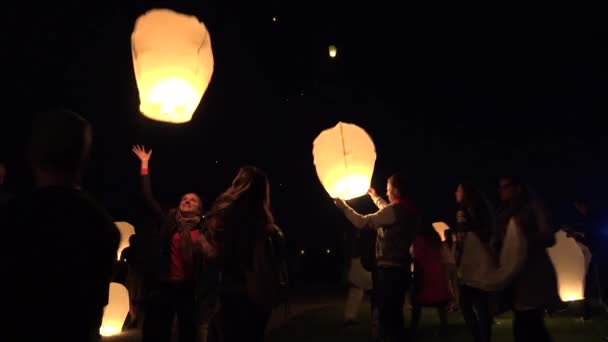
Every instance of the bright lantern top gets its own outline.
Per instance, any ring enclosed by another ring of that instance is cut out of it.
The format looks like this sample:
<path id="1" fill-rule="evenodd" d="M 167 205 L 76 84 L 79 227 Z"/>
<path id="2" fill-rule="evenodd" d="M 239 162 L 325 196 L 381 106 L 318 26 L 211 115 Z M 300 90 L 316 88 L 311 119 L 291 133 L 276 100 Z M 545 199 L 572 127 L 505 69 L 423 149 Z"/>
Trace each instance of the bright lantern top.
<path id="1" fill-rule="evenodd" d="M 140 98 L 140 111 L 147 117 L 154 120 L 173 123 L 182 123 L 190 121 L 208 86 L 212 76 L 214 65 L 210 36 L 204 24 L 195 17 L 175 12 L 168 9 L 154 9 L 145 13 L 136 20 L 135 25 L 131 38 L 133 65 Z"/>
<path id="2" fill-rule="evenodd" d="M 366 194 L 370 186 L 376 158 L 375 146 L 370 136 L 361 128 L 353 124 L 340 122 L 335 126 L 321 132 L 313 142 L 313 156 L 317 174 L 323 186 L 331 197 L 349 200 Z"/>

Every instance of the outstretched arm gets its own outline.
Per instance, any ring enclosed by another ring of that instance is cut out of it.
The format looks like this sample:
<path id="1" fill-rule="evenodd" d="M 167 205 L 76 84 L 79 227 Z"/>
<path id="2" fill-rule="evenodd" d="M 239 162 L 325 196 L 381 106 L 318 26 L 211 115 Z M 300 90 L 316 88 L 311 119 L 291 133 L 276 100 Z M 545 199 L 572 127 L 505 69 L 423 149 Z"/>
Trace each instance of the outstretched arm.
<path id="1" fill-rule="evenodd" d="M 356 228 L 361 229 L 365 228 L 370 229 L 375 229 L 383 226 L 387 226 L 395 223 L 396 217 L 393 206 L 386 206 L 379 210 L 375 213 L 367 215 L 362 215 L 358 213 L 353 209 L 342 199 L 334 199 L 336 206 L 343 211 L 346 217 Z"/>
<path id="2" fill-rule="evenodd" d="M 374 203 L 378 208 L 378 209 L 382 209 L 387 206 L 388 206 L 389 203 L 384 200 L 381 196 L 379 196 L 374 188 L 370 188 L 368 191 L 368 193 Z"/>
<path id="3" fill-rule="evenodd" d="M 154 213 L 157 218 L 164 220 L 165 216 L 161 206 L 154 196 L 152 190 L 150 177 L 149 172 L 149 161 L 152 154 L 152 150 L 146 151 L 144 146 L 134 145 L 132 148 L 133 153 L 138 157 L 141 163 L 140 172 L 141 170 L 142 192 L 146 203 L 149 207 Z"/>

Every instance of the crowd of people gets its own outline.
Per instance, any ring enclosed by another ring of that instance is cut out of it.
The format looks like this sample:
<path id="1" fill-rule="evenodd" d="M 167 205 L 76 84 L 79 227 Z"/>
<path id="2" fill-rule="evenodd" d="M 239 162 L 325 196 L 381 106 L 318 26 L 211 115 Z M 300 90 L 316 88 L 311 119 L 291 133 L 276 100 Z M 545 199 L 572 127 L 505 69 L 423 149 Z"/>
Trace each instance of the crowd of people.
<path id="1" fill-rule="evenodd" d="M 499 192 L 502 204 L 496 212 L 480 190 L 470 183 L 462 182 L 456 186 L 456 226 L 445 232 L 445 241 L 426 220 L 411 193 L 411 180 L 396 173 L 387 180 L 385 201 L 372 187 L 368 193 L 378 209 L 374 214 L 361 215 L 340 198 L 334 200 L 336 206 L 361 234 L 361 253 L 353 262 L 351 301 L 344 312 L 348 322 L 355 321 L 356 304 L 369 289 L 372 293 L 372 336 L 377 341 L 391 342 L 413 340 L 424 307 L 437 308 L 441 335 L 448 335 L 447 311 L 461 311 L 472 339 L 477 342 L 491 341 L 494 315 L 510 310 L 514 311 L 513 328 L 515 341 L 552 341 L 544 323 L 545 313 L 560 305 L 555 271 L 546 249 L 555 243 L 555 230 L 540 198 L 521 180 L 512 175 L 499 178 Z M 132 236 L 130 247 L 123 252 L 122 259 L 129 266 L 125 280 L 131 299 L 130 320 L 141 327 L 143 342 L 171 340 L 174 318 L 178 323 L 177 335 L 180 342 L 207 341 L 211 342 L 262 341 L 272 310 L 287 301 L 288 281 L 285 237 L 272 216 L 268 178 L 261 169 L 251 166 L 242 167 L 226 190 L 206 209 L 197 193 L 184 193 L 174 208 L 165 211 L 153 195 L 150 165 L 152 150 L 135 144 L 131 149 L 140 162 L 142 197 L 156 223 Z M 104 307 L 108 302 L 109 283 L 116 280 L 116 253 L 120 237 L 112 217 L 80 185 L 93 137 L 91 125 L 79 115 L 68 111 L 42 113 L 34 119 L 28 155 L 36 185 L 34 191 L 0 196 L 0 223 L 4 229 L 5 291 L 5 318 L 0 333 L 5 341 L 98 341 Z M 601 249 L 590 222 L 586 228 L 566 227 L 570 235 L 585 243 L 599 257 Z M 410 298 L 412 312 L 411 329 L 406 329 L 404 315 L 406 297 Z M 576 207 L 589 218 L 588 208 L 579 200 Z M 605 273 L 601 256 L 594 263 Z M 0 170 L 0 185 L 6 172 L 3 166 Z M 584 315 L 591 314 L 587 304 Z"/>
<path id="2" fill-rule="evenodd" d="M 386 191 L 389 202 L 385 202 L 372 188 L 369 195 L 378 208 L 377 212 L 367 215 L 359 214 L 342 200 L 336 198 L 335 203 L 354 227 L 374 234 L 376 239 L 359 236 L 357 257 L 352 259 L 349 279 L 350 285 L 344 317 L 346 323 L 353 324 L 356 310 L 363 297 L 355 293 L 367 290 L 371 292 L 372 335 L 376 341 L 398 341 L 415 340 L 422 307 L 436 308 L 439 320 L 438 335 L 448 336 L 447 311 L 461 311 L 472 340 L 479 342 L 491 341 L 494 317 L 507 311 L 513 311 L 513 332 L 515 341 L 552 341 L 544 322 L 545 315 L 561 309 L 564 305 L 558 293 L 557 275 L 547 249 L 555 244 L 556 229 L 540 197 L 518 177 L 510 175 L 499 177 L 498 188 L 501 205 L 496 211 L 481 190 L 469 182 L 463 182 L 457 185 L 455 193 L 456 211 L 454 228 L 444 230 L 444 237 L 427 222 L 411 197 L 407 179 L 394 175 L 388 179 Z M 592 215 L 585 201 L 577 198 L 573 203 L 585 221 L 577 227 L 569 226 L 560 227 L 591 253 L 593 261 L 588 271 L 581 320 L 590 319 L 593 295 L 605 304 L 606 292 L 601 286 L 606 280 L 606 257 L 601 248 L 603 237 L 601 221 L 597 215 Z M 404 299 L 407 295 L 412 309 L 410 329 L 406 329 L 403 317 Z M 370 277 L 372 284 L 365 288 L 360 281 Z M 376 250 L 372 253 L 365 253 L 371 246 Z M 357 263 L 364 265 L 364 270 Z"/>

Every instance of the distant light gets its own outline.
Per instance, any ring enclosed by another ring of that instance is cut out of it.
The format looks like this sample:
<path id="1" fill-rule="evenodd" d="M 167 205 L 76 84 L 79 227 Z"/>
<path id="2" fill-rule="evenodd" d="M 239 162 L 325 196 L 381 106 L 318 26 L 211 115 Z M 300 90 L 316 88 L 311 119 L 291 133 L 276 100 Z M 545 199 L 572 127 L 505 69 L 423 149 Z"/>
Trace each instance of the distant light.
<path id="1" fill-rule="evenodd" d="M 304 96 L 304 91 L 301 91 L 300 95 L 303 96 Z"/>
<path id="2" fill-rule="evenodd" d="M 333 45 L 330 45 L 329 48 L 329 55 L 331 58 L 335 58 L 337 55 L 337 47 Z"/>
<path id="3" fill-rule="evenodd" d="M 305 251 L 304 250 L 300 250 L 300 255 L 304 255 L 305 253 Z"/>
<path id="4" fill-rule="evenodd" d="M 272 21 L 275 22 L 277 22 L 277 18 L 276 17 L 272 17 Z"/>
<path id="5" fill-rule="evenodd" d="M 219 161 L 217 160 L 214 162 L 217 164 L 219 164 Z"/>
<path id="6" fill-rule="evenodd" d="M 330 248 L 329 250 L 328 248 L 326 251 L 327 254 L 330 254 L 331 252 Z"/>

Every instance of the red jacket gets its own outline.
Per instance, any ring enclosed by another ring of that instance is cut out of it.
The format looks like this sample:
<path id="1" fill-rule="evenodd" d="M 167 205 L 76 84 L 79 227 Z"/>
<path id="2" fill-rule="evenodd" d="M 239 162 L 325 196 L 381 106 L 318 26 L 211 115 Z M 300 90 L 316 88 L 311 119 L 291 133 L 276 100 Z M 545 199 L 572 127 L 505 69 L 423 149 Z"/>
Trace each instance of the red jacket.
<path id="1" fill-rule="evenodd" d="M 451 300 L 451 295 L 446 271 L 441 261 L 441 249 L 432 247 L 424 236 L 418 235 L 413 243 L 414 263 L 415 270 L 414 277 L 415 283 L 413 297 L 414 303 L 423 306 L 433 306 L 444 305 Z"/>

